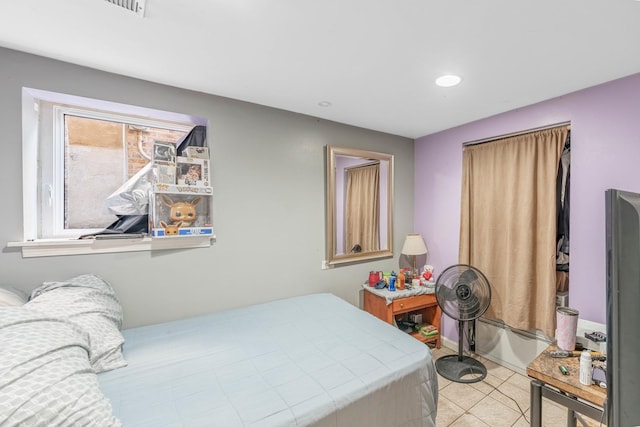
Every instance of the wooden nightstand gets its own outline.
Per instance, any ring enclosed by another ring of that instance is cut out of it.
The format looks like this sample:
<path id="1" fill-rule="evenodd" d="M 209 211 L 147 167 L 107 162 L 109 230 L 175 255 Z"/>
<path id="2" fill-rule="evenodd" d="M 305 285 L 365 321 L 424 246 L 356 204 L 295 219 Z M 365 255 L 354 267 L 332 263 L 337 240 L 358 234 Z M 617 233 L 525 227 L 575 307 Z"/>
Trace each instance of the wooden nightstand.
<path id="1" fill-rule="evenodd" d="M 438 334 L 430 337 L 425 337 L 417 332 L 410 333 L 413 337 L 423 342 L 435 342 L 436 348 L 440 348 L 441 310 L 437 303 L 435 294 L 428 294 L 412 295 L 407 291 L 398 291 L 397 298 L 393 299 L 388 305 L 385 297 L 377 294 L 370 290 L 365 289 L 363 299 L 363 309 L 371 314 L 388 323 L 394 324 L 394 316 L 408 312 L 422 314 L 423 322 L 429 323 L 438 329 Z M 408 296 L 403 296 L 404 292 Z"/>

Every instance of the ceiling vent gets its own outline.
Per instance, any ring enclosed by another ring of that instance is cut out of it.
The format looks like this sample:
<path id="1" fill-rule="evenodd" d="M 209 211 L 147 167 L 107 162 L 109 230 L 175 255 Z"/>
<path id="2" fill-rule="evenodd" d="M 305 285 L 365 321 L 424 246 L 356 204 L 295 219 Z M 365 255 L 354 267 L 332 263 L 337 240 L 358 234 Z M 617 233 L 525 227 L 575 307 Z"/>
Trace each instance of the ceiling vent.
<path id="1" fill-rule="evenodd" d="M 144 17 L 144 12 L 146 0 L 104 0 L 113 4 L 135 13 L 139 15 L 140 17 Z"/>

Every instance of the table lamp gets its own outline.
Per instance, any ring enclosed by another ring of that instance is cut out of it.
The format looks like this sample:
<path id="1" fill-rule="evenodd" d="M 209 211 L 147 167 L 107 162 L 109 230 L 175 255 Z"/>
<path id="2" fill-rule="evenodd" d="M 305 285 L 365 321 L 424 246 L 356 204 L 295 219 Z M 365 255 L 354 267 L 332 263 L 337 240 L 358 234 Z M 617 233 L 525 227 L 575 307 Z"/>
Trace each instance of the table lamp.
<path id="1" fill-rule="evenodd" d="M 421 235 L 416 233 L 412 233 L 407 235 L 401 253 L 406 255 L 413 256 L 413 276 L 417 278 L 418 272 L 416 266 L 416 256 L 426 254 L 428 253 L 425 243 Z"/>

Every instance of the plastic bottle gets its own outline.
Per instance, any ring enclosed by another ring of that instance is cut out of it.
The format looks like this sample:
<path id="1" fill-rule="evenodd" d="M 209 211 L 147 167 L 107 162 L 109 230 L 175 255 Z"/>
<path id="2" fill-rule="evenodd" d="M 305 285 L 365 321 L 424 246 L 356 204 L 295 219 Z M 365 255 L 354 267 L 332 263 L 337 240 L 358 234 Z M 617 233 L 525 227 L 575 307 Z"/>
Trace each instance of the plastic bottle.
<path id="1" fill-rule="evenodd" d="M 405 288 L 405 276 L 403 270 L 401 269 L 398 274 L 397 277 L 397 289 L 402 290 L 406 289 Z"/>
<path id="2" fill-rule="evenodd" d="M 584 350 L 581 354 L 580 359 L 580 383 L 586 385 L 592 385 L 592 358 L 590 353 L 588 350 Z"/>
<path id="3" fill-rule="evenodd" d="M 396 291 L 396 287 L 395 286 L 397 277 L 396 276 L 394 272 L 392 272 L 390 277 L 389 278 L 389 284 L 388 289 L 393 292 Z"/>

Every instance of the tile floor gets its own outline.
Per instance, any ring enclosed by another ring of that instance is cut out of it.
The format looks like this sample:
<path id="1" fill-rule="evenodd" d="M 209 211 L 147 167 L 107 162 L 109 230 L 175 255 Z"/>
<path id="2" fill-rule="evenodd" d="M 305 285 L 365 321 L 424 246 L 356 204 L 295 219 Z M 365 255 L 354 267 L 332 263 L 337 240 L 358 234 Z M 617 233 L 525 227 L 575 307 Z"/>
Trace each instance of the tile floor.
<path id="1" fill-rule="evenodd" d="M 439 396 L 437 420 L 437 427 L 511 427 L 529 426 L 530 391 L 529 393 L 530 382 L 527 376 L 511 370 L 479 356 L 478 359 L 487 367 L 488 375 L 484 380 L 476 383 L 456 383 L 439 376 Z M 567 418 L 567 409 L 551 401 L 543 399 L 543 426 L 548 427 L 566 426 Z M 432 349 L 434 360 L 446 354 L 455 354 L 455 351 L 443 347 L 439 349 Z M 584 417 L 588 427 L 599 427 L 600 423 Z"/>

